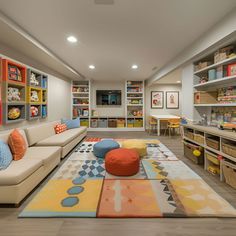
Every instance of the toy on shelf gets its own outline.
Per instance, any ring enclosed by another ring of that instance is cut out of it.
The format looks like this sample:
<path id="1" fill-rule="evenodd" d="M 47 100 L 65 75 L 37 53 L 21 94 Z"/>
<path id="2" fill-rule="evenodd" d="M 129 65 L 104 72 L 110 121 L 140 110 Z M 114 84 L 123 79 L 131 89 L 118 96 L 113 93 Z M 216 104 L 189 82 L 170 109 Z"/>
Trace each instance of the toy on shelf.
<path id="1" fill-rule="evenodd" d="M 31 105 L 30 110 L 31 117 L 35 117 L 38 116 L 39 112 L 39 111 L 38 107 L 34 106 L 32 106 Z"/>
<path id="2" fill-rule="evenodd" d="M 11 120 L 15 120 L 19 118 L 21 114 L 21 112 L 19 108 L 17 107 L 12 107 L 8 112 L 8 119 Z"/>
<path id="3" fill-rule="evenodd" d="M 224 130 L 231 130 L 235 132 L 236 132 L 236 122 L 233 123 L 223 122 L 222 123 L 218 125 L 219 129 Z"/>
<path id="4" fill-rule="evenodd" d="M 44 105 L 42 107 L 42 116 L 43 118 L 47 117 L 47 107 L 48 106 Z"/>
<path id="5" fill-rule="evenodd" d="M 235 103 L 236 101 L 236 86 L 229 86 L 231 87 L 226 87 L 218 89 L 218 99 L 217 97 L 218 102 L 223 103 Z"/>
<path id="6" fill-rule="evenodd" d="M 20 95 L 21 95 L 19 89 L 14 87 L 8 87 L 8 93 L 7 98 L 9 102 L 18 101 L 20 101 L 21 100 Z"/>
<path id="7" fill-rule="evenodd" d="M 17 82 L 22 82 L 22 77 L 20 69 L 16 66 L 10 65 L 8 65 L 8 74 L 9 72 L 8 79 L 10 80 L 19 81 Z"/>
<path id="8" fill-rule="evenodd" d="M 30 99 L 31 102 L 39 102 L 39 98 L 38 93 L 36 90 L 31 90 L 31 94 Z"/>
<path id="9" fill-rule="evenodd" d="M 143 114 L 141 110 L 131 110 L 133 111 L 129 111 L 129 116 L 142 117 Z"/>
<path id="10" fill-rule="evenodd" d="M 33 73 L 31 73 L 30 80 L 30 85 L 37 86 L 39 86 L 39 82 L 36 78 L 36 75 Z"/>

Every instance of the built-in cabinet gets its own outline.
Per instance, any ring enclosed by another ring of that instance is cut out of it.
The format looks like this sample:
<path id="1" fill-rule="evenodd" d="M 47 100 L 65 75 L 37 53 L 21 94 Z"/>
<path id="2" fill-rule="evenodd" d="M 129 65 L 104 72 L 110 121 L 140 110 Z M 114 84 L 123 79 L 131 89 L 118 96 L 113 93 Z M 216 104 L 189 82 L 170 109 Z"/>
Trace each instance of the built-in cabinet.
<path id="1" fill-rule="evenodd" d="M 102 114 L 97 114 L 96 107 L 91 107 L 92 102 L 91 101 L 92 96 L 91 91 L 92 82 L 88 80 L 82 81 L 72 81 L 72 118 L 74 119 L 80 116 L 80 122 L 82 126 L 87 126 L 91 130 L 97 131 L 108 130 L 121 130 L 144 131 L 144 81 L 124 81 L 125 103 L 120 105 L 124 110 L 125 116 L 105 116 Z M 109 107 L 106 108 L 109 109 Z"/>

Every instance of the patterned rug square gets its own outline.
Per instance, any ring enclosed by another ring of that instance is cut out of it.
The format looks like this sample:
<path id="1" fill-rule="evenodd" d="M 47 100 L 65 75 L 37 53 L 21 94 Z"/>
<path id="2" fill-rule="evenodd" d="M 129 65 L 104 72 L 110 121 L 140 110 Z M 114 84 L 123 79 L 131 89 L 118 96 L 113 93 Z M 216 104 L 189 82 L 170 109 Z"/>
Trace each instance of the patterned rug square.
<path id="1" fill-rule="evenodd" d="M 96 217 L 96 214 L 103 182 L 103 179 L 92 179 L 84 180 L 79 178 L 74 180 L 68 179 L 53 179 L 48 182 L 43 188 L 33 199 L 22 212 L 18 217 Z"/>
<path id="2" fill-rule="evenodd" d="M 148 179 L 167 179 L 165 178 L 172 179 L 200 179 L 200 178 L 197 174 L 181 161 L 160 161 L 152 160 L 148 159 L 150 160 L 142 160 L 142 163 L 144 167 L 146 174 L 147 172 Z"/>

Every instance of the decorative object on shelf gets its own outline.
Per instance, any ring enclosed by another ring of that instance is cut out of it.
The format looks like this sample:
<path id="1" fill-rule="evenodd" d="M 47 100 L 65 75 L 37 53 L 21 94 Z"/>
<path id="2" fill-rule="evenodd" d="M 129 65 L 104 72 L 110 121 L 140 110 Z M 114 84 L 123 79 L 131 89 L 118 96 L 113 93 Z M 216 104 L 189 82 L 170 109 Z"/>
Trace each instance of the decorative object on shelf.
<path id="1" fill-rule="evenodd" d="M 39 82 L 36 78 L 36 77 L 35 73 L 31 72 L 30 80 L 30 84 L 33 86 L 39 86 Z"/>
<path id="2" fill-rule="evenodd" d="M 229 64 L 227 67 L 227 76 L 231 76 L 236 75 L 236 63 L 232 63 L 234 64 Z"/>
<path id="3" fill-rule="evenodd" d="M 217 97 L 218 102 L 223 103 L 235 103 L 236 101 L 236 86 L 229 86 L 231 87 L 226 87 L 218 89 L 218 99 Z"/>
<path id="4" fill-rule="evenodd" d="M 229 46 L 222 48 L 218 50 L 214 53 L 214 63 L 217 63 L 228 58 L 234 54 L 234 47 L 233 45 L 229 45 Z"/>
<path id="5" fill-rule="evenodd" d="M 18 88 L 14 87 L 8 87 L 8 92 L 7 99 L 9 102 L 16 101 L 20 101 L 21 99 L 20 94 L 21 96 L 20 91 Z"/>
<path id="6" fill-rule="evenodd" d="M 166 91 L 166 108 L 169 109 L 179 109 L 179 92 L 177 91 Z"/>
<path id="7" fill-rule="evenodd" d="M 199 79 L 199 83 L 202 84 L 208 82 L 208 78 L 205 76 L 204 76 Z"/>
<path id="8" fill-rule="evenodd" d="M 208 71 L 208 79 L 209 81 L 217 79 L 216 78 L 216 69 L 211 69 L 209 70 Z"/>
<path id="9" fill-rule="evenodd" d="M 39 111 L 38 107 L 34 106 L 31 106 L 30 109 L 31 117 L 37 117 L 39 115 Z"/>
<path id="10" fill-rule="evenodd" d="M 8 114 L 8 119 L 11 120 L 18 120 L 16 119 L 20 118 L 21 114 L 21 112 L 19 108 L 17 107 L 13 107 L 9 109 Z"/>
<path id="11" fill-rule="evenodd" d="M 46 118 L 47 116 L 47 106 L 46 105 L 42 105 L 42 118 Z"/>
<path id="12" fill-rule="evenodd" d="M 151 108 L 154 109 L 163 109 L 164 105 L 164 92 L 162 91 L 151 91 Z"/>
<path id="13" fill-rule="evenodd" d="M 38 93 L 36 90 L 31 90 L 30 101 L 33 102 L 39 102 L 39 98 Z"/>
<path id="14" fill-rule="evenodd" d="M 202 69 L 206 67 L 211 65 L 212 64 L 214 63 L 210 61 L 202 61 L 204 62 L 200 62 L 196 65 L 195 66 L 195 71 L 201 70 Z"/>
<path id="15" fill-rule="evenodd" d="M 218 125 L 219 129 L 224 130 L 231 130 L 235 132 L 236 132 L 236 122 L 234 123 L 222 122 L 219 126 Z"/>
<path id="16" fill-rule="evenodd" d="M 8 79 L 10 80 L 19 81 L 17 82 L 22 82 L 22 77 L 21 72 L 17 66 L 13 65 L 10 65 L 9 63 L 8 68 Z"/>

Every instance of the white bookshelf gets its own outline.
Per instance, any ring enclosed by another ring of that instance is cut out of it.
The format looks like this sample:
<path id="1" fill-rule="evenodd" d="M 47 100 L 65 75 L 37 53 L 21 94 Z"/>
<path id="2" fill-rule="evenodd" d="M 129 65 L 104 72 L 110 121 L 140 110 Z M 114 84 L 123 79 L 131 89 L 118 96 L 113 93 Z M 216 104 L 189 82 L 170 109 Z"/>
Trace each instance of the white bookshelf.
<path id="1" fill-rule="evenodd" d="M 145 99 L 144 93 L 145 89 L 144 85 L 144 81 L 135 81 L 131 80 L 133 81 L 126 81 L 125 86 L 125 107 L 126 125 L 127 129 L 131 130 L 144 131 L 145 129 L 145 115 L 144 104 L 145 104 L 144 97 Z"/>
<path id="2" fill-rule="evenodd" d="M 91 92 L 90 85 L 90 81 L 88 80 L 85 80 L 81 81 L 72 81 L 71 89 L 72 93 L 72 117 L 73 119 L 79 117 L 80 117 L 81 120 L 80 121 L 82 126 L 86 126 L 89 127 L 90 121 L 90 110 L 91 112 L 90 103 L 90 90 Z"/>

